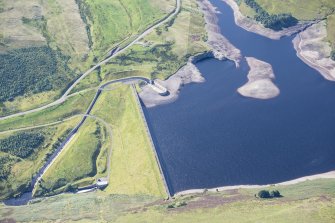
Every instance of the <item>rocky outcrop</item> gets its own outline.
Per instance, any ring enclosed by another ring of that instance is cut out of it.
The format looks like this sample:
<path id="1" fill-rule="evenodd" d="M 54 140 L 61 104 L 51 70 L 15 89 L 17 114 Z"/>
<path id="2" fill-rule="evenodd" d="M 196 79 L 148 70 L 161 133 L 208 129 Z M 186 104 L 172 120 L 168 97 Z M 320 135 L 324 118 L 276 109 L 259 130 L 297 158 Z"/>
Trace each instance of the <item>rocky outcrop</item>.
<path id="1" fill-rule="evenodd" d="M 326 35 L 327 37 L 326 22 L 322 21 L 308 28 L 304 31 L 298 34 L 293 40 L 294 48 L 296 49 L 298 57 L 311 67 L 315 69 L 320 72 L 323 77 L 328 80 L 335 81 L 335 62 L 330 57 L 331 52 L 331 48 L 329 43 L 325 41 Z"/>
<path id="2" fill-rule="evenodd" d="M 271 65 L 263 61 L 250 57 L 246 57 L 250 70 L 248 74 L 248 82 L 244 85 L 242 87 L 238 88 L 238 92 L 242 95 L 246 97 L 250 97 L 260 99 L 269 99 L 275 97 L 279 95 L 280 91 L 276 85 L 272 81 L 275 77 Z"/>
<path id="3" fill-rule="evenodd" d="M 198 4 L 202 12 L 203 12 L 206 24 L 205 27 L 207 32 L 208 38 L 207 42 L 212 49 L 215 58 L 221 60 L 226 58 L 235 62 L 235 63 L 238 68 L 241 58 L 241 54 L 240 50 L 233 45 L 221 34 L 220 29 L 218 25 L 218 19 L 215 13 L 218 13 L 213 5 L 207 0 L 198 1 Z"/>
<path id="4" fill-rule="evenodd" d="M 266 37 L 272 39 L 279 39 L 282 37 L 286 36 L 290 36 L 299 32 L 303 30 L 307 27 L 315 23 L 315 21 L 301 22 L 294 26 L 284 29 L 280 31 L 275 31 L 271 29 L 267 28 L 266 28 L 261 24 L 254 20 L 250 18 L 245 16 L 240 12 L 239 7 L 235 1 L 233 0 L 221 0 L 226 3 L 233 9 L 235 22 L 237 25 L 246 30 Z"/>

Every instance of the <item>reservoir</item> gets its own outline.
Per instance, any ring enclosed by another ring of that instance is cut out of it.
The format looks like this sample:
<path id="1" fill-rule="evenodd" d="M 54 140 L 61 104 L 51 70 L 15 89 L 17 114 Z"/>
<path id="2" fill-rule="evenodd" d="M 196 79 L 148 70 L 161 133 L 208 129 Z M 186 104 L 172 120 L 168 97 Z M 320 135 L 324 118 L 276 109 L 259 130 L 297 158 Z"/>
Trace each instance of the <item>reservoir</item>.
<path id="1" fill-rule="evenodd" d="M 278 97 L 268 100 L 261 100 L 242 97 L 236 92 L 237 88 L 243 85 L 247 80 L 248 66 L 244 60 L 237 70 L 233 62 L 210 59 L 200 61 L 196 65 L 206 79 L 206 83 L 185 85 L 177 101 L 168 104 L 146 109 L 146 114 L 155 143 L 158 154 L 172 194 L 186 189 L 203 188 L 211 188 L 221 186 L 249 184 L 267 184 L 276 183 L 314 174 L 335 170 L 335 83 L 325 80 L 319 73 L 302 62 L 297 56 L 292 44 L 292 36 L 278 40 L 271 40 L 253 33 L 246 31 L 235 25 L 232 10 L 226 4 L 219 0 L 210 1 L 219 9 L 219 24 L 223 35 L 242 52 L 243 56 L 254 57 L 271 64 L 276 76 L 275 83 L 281 91 Z"/>

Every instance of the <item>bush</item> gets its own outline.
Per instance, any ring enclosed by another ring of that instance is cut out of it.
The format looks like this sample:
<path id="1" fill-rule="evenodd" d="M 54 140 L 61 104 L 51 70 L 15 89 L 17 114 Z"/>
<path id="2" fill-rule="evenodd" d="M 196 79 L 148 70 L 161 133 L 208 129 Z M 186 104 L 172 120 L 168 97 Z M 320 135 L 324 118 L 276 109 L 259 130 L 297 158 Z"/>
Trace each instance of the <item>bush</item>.
<path id="1" fill-rule="evenodd" d="M 4 156 L 0 156 L 0 179 L 7 179 L 11 171 L 11 169 L 13 165 L 13 163 L 17 162 L 18 160 L 14 158 L 9 156 L 10 155 L 2 155 Z"/>
<path id="2" fill-rule="evenodd" d="M 282 196 L 278 190 L 274 190 L 270 192 L 267 190 L 262 190 L 258 192 L 258 197 L 261 198 L 275 198 L 282 197 Z"/>
<path id="3" fill-rule="evenodd" d="M 281 195 L 279 191 L 277 190 L 273 190 L 275 191 L 271 191 L 271 197 L 281 197 Z"/>
<path id="4" fill-rule="evenodd" d="M 271 198 L 270 193 L 270 192 L 266 190 L 262 190 L 258 192 L 258 197 L 263 198 Z"/>
<path id="5" fill-rule="evenodd" d="M 67 184 L 64 189 L 64 192 L 73 192 L 73 193 L 78 191 L 78 187 L 76 186 L 71 185 L 73 184 Z"/>
<path id="6" fill-rule="evenodd" d="M 188 204 L 184 201 L 178 202 L 180 201 L 177 202 L 173 204 L 169 204 L 167 207 L 168 209 L 182 207 L 187 205 Z"/>

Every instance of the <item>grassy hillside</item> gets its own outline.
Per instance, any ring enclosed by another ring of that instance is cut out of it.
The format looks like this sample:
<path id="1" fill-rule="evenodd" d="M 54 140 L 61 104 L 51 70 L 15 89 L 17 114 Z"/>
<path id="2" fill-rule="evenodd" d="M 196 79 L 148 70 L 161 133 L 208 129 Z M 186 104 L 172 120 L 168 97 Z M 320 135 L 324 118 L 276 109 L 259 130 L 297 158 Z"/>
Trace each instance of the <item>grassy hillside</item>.
<path id="1" fill-rule="evenodd" d="M 90 185 L 95 182 L 95 177 L 100 169 L 105 170 L 106 168 L 102 167 L 98 167 L 97 159 L 101 151 L 103 146 L 106 147 L 106 145 L 102 145 L 106 142 L 105 128 L 100 123 L 89 118 L 79 130 L 79 131 L 67 145 L 54 163 L 50 167 L 42 178 L 41 184 L 39 184 L 34 195 L 41 196 L 39 195 L 49 194 L 47 195 L 58 193 L 68 189 L 70 186 L 73 188 Z"/>
<path id="2" fill-rule="evenodd" d="M 175 0 L 138 0 L 134 1 L 124 0 L 114 0 L 110 1 L 102 0 L 97 1 L 85 0 L 40 0 L 19 1 L 3 0 L 1 4 L 0 17 L 0 57 L 6 66 L 0 68 L 1 86 L 15 86 L 11 88 L 0 88 L 0 116 L 37 107 L 52 101 L 59 97 L 72 81 L 91 66 L 109 55 L 108 51 L 121 41 L 131 38 L 144 30 L 152 24 L 165 16 L 174 8 Z"/>
<path id="3" fill-rule="evenodd" d="M 139 195 L 143 194 L 161 197 L 166 196 L 163 184 L 149 139 L 144 125 L 144 121 L 140 115 L 139 108 L 130 86 L 120 85 L 113 90 L 103 92 L 91 114 L 103 119 L 110 124 L 113 130 L 112 146 L 111 169 L 110 181 L 108 187 L 104 190 L 108 193 L 113 194 Z"/>
<path id="4" fill-rule="evenodd" d="M 106 0 L 77 0 L 80 6 L 81 14 L 88 25 L 88 28 L 92 37 L 93 47 L 96 56 L 101 56 L 105 54 L 115 45 L 126 38 L 130 38 L 134 35 L 142 31 L 156 21 L 164 17 L 167 11 L 166 8 L 170 8 L 169 6 L 175 3 L 173 0 L 165 1 L 161 1 L 160 7 L 156 7 L 160 4 L 154 4 L 152 0 L 116 0 L 112 1 Z"/>
<path id="5" fill-rule="evenodd" d="M 64 102 L 58 105 L 53 106 L 47 109 L 25 115 L 20 116 L 7 119 L 0 121 L 0 132 L 15 129 L 34 126 L 50 123 L 63 120 L 72 117 L 76 115 L 84 114 L 93 99 L 93 98 L 97 91 L 88 91 L 74 95 L 70 97 Z"/>
<path id="6" fill-rule="evenodd" d="M 175 19 L 171 20 L 161 27 L 158 28 L 124 53 L 109 62 L 105 65 L 97 72 L 93 73 L 85 78 L 73 91 L 75 92 L 88 87 L 98 86 L 102 82 L 128 76 L 144 76 L 150 78 L 160 78 L 164 79 L 175 73 L 180 67 L 184 65 L 190 56 L 208 50 L 208 46 L 205 42 L 207 37 L 204 25 L 204 18 L 199 10 L 195 0 L 182 0 L 182 9 Z"/>
<path id="7" fill-rule="evenodd" d="M 141 222 L 153 223 L 160 222 L 164 223 L 181 222 L 203 223 L 212 222 L 228 223 L 235 222 L 274 222 L 278 223 L 295 222 L 313 223 L 318 222 L 329 223 L 334 222 L 335 204 L 335 179 L 315 180 L 288 186 L 281 186 L 277 188 L 283 196 L 282 198 L 272 199 L 262 199 L 254 197 L 255 190 L 232 190 L 221 192 L 214 192 L 202 194 L 184 196 L 169 201 L 157 200 L 151 197 L 141 196 L 122 196 L 108 195 L 104 192 L 76 195 L 64 195 L 48 198 L 34 204 L 28 206 L 12 207 L 0 207 L 0 220 L 11 220 L 40 222 L 50 220 L 48 221 L 77 222 L 118 222 L 122 223 Z"/>
<path id="8" fill-rule="evenodd" d="M 0 174 L 0 199 L 2 199 L 23 192 L 30 182 L 32 177 L 42 166 L 49 155 L 57 148 L 58 142 L 60 140 L 69 132 L 80 119 L 73 119 L 66 122 L 48 127 L 34 129 L 27 131 L 20 131 L 12 133 L 0 134 Z"/>
<path id="9" fill-rule="evenodd" d="M 275 14 L 288 13 L 299 20 L 304 20 L 327 19 L 327 31 L 328 35 L 327 39 L 330 43 L 333 49 L 335 49 L 335 34 L 334 36 L 335 28 L 334 22 L 335 20 L 335 1 L 331 0 L 288 0 L 284 1 L 262 0 L 253 0 L 261 7 L 270 14 Z M 252 18 L 255 18 L 256 14 L 254 9 L 245 4 L 246 0 L 240 0 L 236 1 L 240 4 L 240 9 L 242 13 Z"/>
<path id="10" fill-rule="evenodd" d="M 310 20 L 326 18 L 330 14 L 334 13 L 335 6 L 335 2 L 332 0 L 289 0 L 283 1 L 261 0 L 256 0 L 256 2 L 262 6 L 266 11 L 272 14 L 283 13 L 291 13 L 295 17 L 300 20 Z"/>

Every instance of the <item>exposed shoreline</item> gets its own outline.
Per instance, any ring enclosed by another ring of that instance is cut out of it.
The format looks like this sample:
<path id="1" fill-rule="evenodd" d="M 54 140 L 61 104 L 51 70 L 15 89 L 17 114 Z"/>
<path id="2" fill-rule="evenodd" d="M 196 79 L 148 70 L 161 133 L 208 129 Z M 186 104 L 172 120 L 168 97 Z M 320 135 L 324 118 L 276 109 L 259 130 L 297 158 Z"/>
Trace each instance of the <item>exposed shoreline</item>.
<path id="1" fill-rule="evenodd" d="M 218 24 L 218 19 L 216 14 L 219 13 L 209 0 L 198 0 L 198 5 L 202 12 L 204 16 L 205 22 L 205 28 L 207 32 L 208 36 L 207 44 L 211 47 L 215 58 L 220 60 L 227 59 L 235 62 L 236 67 L 239 67 L 240 61 L 242 57 L 240 50 L 238 49 L 225 38 L 220 31 L 220 28 Z"/>
<path id="2" fill-rule="evenodd" d="M 215 7 L 207 0 L 198 0 L 198 5 L 202 12 L 206 23 L 205 26 L 208 36 L 207 44 L 211 47 L 211 51 L 202 53 L 202 54 L 190 57 L 186 65 L 182 67 L 174 74 L 165 80 L 154 80 L 169 91 L 169 95 L 162 96 L 153 91 L 149 86 L 142 87 L 142 91 L 139 95 L 144 105 L 149 108 L 155 106 L 174 102 L 177 98 L 183 85 L 191 83 L 201 83 L 205 81 L 205 79 L 194 64 L 198 61 L 205 58 L 215 58 L 219 60 L 229 59 L 234 62 L 236 67 L 239 67 L 242 56 L 240 50 L 230 43 L 221 33 L 218 24 L 218 19 L 216 15 L 218 13 Z"/>
<path id="3" fill-rule="evenodd" d="M 280 94 L 280 90 L 272 81 L 275 77 L 271 64 L 265 62 L 252 57 L 246 57 L 247 62 L 250 68 L 249 72 L 247 76 L 249 81 L 246 83 L 237 90 L 239 94 L 245 97 L 249 97 L 259 99 L 268 99 L 276 97 Z"/>
<path id="4" fill-rule="evenodd" d="M 315 69 L 326 79 L 331 81 L 335 81 L 335 62 L 330 58 L 331 46 L 326 42 L 324 40 L 327 34 L 325 21 L 313 25 L 308 28 L 297 35 L 292 41 L 298 57 L 305 63 L 311 67 Z"/>
<path id="5" fill-rule="evenodd" d="M 156 93 L 151 87 L 147 85 L 143 87 L 141 93 L 140 91 L 139 96 L 146 107 L 152 107 L 164 104 L 171 103 L 178 99 L 179 93 L 183 85 L 190 83 L 201 83 L 205 81 L 200 72 L 197 68 L 192 62 L 193 58 L 190 58 L 187 64 L 180 69 L 173 75 L 167 79 L 163 81 L 158 79 L 154 81 L 161 85 L 167 89 L 170 95 L 163 96 Z"/>
<path id="6" fill-rule="evenodd" d="M 175 196 L 182 196 L 186 195 L 193 194 L 205 193 L 206 191 L 213 192 L 217 192 L 235 189 L 255 189 L 268 187 L 275 186 L 281 186 L 292 185 L 300 183 L 311 180 L 324 179 L 335 179 L 335 170 L 333 171 L 327 172 L 325 173 L 312 175 L 298 178 L 291 180 L 273 184 L 259 185 L 240 185 L 228 186 L 218 187 L 207 189 L 206 188 L 200 189 L 192 189 L 178 192 L 173 195 Z"/>
<path id="7" fill-rule="evenodd" d="M 233 0 L 221 0 L 224 2 L 228 4 L 232 9 L 234 13 L 234 18 L 236 25 L 237 25 L 246 30 L 260 35 L 271 39 L 278 40 L 283 37 L 287 36 L 291 36 L 302 31 L 311 25 L 318 22 L 319 21 L 314 21 L 300 22 L 296 25 L 288 28 L 286 28 L 280 31 L 275 31 L 271 29 L 267 28 L 266 28 L 261 24 L 254 20 L 244 15 L 240 12 L 239 7 L 235 1 Z"/>

